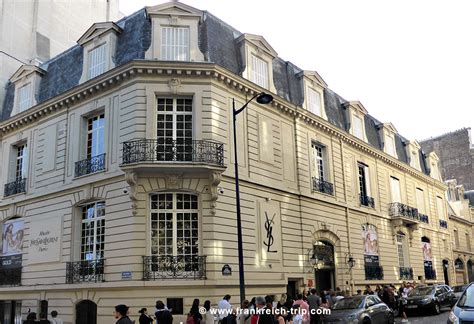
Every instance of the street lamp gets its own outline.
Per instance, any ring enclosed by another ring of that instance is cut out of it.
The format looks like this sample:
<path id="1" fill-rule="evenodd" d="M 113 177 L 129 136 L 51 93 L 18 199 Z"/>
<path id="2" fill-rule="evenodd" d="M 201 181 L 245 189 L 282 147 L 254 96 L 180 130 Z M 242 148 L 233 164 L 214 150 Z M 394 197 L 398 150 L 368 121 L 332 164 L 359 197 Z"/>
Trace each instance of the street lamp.
<path id="1" fill-rule="evenodd" d="M 236 120 L 237 115 L 243 111 L 247 107 L 250 102 L 256 98 L 257 102 L 261 104 L 268 104 L 273 101 L 273 97 L 269 94 L 262 92 L 256 94 L 249 100 L 240 108 L 236 111 L 234 98 L 232 103 L 233 109 L 233 131 L 234 153 L 235 176 L 236 198 L 237 224 L 238 248 L 239 269 L 239 273 L 240 293 L 241 301 L 245 300 L 245 288 L 244 269 L 243 248 L 242 237 L 241 216 L 240 197 L 239 184 L 237 152 Z"/>

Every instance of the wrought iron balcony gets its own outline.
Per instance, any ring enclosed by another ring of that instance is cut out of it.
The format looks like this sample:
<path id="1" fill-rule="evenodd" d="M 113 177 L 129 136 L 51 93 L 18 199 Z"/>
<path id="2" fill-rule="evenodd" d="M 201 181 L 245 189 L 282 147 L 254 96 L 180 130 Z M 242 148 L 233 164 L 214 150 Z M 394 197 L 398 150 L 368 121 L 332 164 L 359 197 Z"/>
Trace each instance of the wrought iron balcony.
<path id="1" fill-rule="evenodd" d="M 446 220 L 439 220 L 440 227 L 446 228 L 446 229 L 448 228 L 448 224 Z"/>
<path id="2" fill-rule="evenodd" d="M 15 267 L 11 268 L 6 268 L 0 269 L 0 286 L 17 286 L 21 285 L 21 283 L 22 267 Z"/>
<path id="3" fill-rule="evenodd" d="M 370 207 L 371 208 L 375 208 L 375 203 L 374 198 L 361 194 L 360 195 L 360 204 L 364 206 Z"/>
<path id="4" fill-rule="evenodd" d="M 425 267 L 424 269 L 425 275 L 425 279 L 428 280 L 436 280 L 436 270 L 431 267 Z"/>
<path id="5" fill-rule="evenodd" d="M 418 209 L 401 203 L 395 202 L 397 203 L 390 203 L 389 206 L 389 215 L 394 218 L 396 218 L 400 217 L 415 223 L 419 222 L 420 220 Z"/>
<path id="6" fill-rule="evenodd" d="M 86 282 L 104 282 L 104 259 L 99 260 L 92 260 L 71 262 L 67 262 L 66 267 L 66 284 L 72 284 Z"/>
<path id="7" fill-rule="evenodd" d="M 383 269 L 383 267 L 379 266 L 365 266 L 365 279 L 368 280 L 383 280 L 384 276 Z"/>
<path id="8" fill-rule="evenodd" d="M 413 269 L 410 267 L 401 267 L 399 268 L 400 280 L 413 280 Z"/>
<path id="9" fill-rule="evenodd" d="M 420 213 L 418 214 L 419 216 L 420 221 L 428 224 L 429 223 L 429 219 L 428 215 L 422 214 Z"/>
<path id="10" fill-rule="evenodd" d="M 105 170 L 105 153 L 98 155 L 90 158 L 79 161 L 75 163 L 75 177 L 78 177 L 97 172 Z"/>
<path id="11" fill-rule="evenodd" d="M 158 256 L 143 256 L 143 280 L 150 281 L 164 279 L 191 279 L 195 280 L 202 279 L 206 279 L 206 256 L 194 256 L 190 255 L 186 256 L 179 256 L 162 255 Z"/>
<path id="12" fill-rule="evenodd" d="M 224 144 L 216 142 L 203 140 L 174 140 L 152 139 L 141 139 L 123 142 L 123 165 L 144 162 L 148 163 L 167 162 L 178 162 L 199 163 L 212 164 L 222 166 L 224 165 Z"/>
<path id="13" fill-rule="evenodd" d="M 332 195 L 333 195 L 334 188 L 333 190 L 333 184 L 329 182 L 325 181 L 315 177 L 313 177 L 313 190 L 316 191 L 327 194 Z"/>
<path id="14" fill-rule="evenodd" d="M 17 194 L 26 192 L 26 185 L 27 179 L 25 178 L 20 178 L 12 182 L 5 184 L 4 189 L 4 197 L 6 197 Z"/>

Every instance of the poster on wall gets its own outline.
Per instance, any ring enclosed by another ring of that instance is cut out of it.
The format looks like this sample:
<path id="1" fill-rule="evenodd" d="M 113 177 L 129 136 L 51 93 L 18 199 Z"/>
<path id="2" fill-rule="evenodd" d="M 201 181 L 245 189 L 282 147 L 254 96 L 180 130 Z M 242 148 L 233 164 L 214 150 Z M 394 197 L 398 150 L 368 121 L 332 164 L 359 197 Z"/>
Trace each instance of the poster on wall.
<path id="1" fill-rule="evenodd" d="M 61 232 L 62 226 L 62 217 L 53 217 L 55 218 L 43 219 L 30 222 L 29 237 L 28 258 L 28 264 L 56 262 L 60 261 L 62 246 L 62 236 Z"/>
<path id="2" fill-rule="evenodd" d="M 16 267 L 21 266 L 22 260 L 23 247 L 24 235 L 24 219 L 15 219 L 5 222 L 2 226 L 2 248 L 0 256 L 0 266 L 5 268 L 6 267 Z"/>
<path id="3" fill-rule="evenodd" d="M 432 251 L 431 246 L 429 242 L 422 242 L 422 248 L 424 261 L 432 261 Z"/>
<path id="4" fill-rule="evenodd" d="M 365 265 L 370 266 L 375 266 L 379 265 L 379 259 L 378 238 L 376 228 L 374 225 L 368 224 L 364 224 L 362 227 L 362 234 L 364 249 L 364 261 Z"/>

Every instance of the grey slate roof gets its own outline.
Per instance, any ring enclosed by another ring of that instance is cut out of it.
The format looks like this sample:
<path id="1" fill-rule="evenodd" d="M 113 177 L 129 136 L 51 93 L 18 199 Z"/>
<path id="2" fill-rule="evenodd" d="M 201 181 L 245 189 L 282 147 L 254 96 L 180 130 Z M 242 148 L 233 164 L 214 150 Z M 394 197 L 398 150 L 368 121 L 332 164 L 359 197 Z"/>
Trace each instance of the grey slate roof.
<path id="1" fill-rule="evenodd" d="M 237 40 L 242 33 L 208 12 L 203 10 L 203 19 L 199 26 L 199 34 L 198 43 L 206 61 L 213 62 L 235 74 L 241 75 L 245 68 L 244 62 Z M 41 81 L 37 102 L 41 103 L 78 85 L 82 72 L 83 49 L 80 45 L 76 45 L 70 49 L 41 65 L 46 72 Z M 145 53 L 151 45 L 151 21 L 147 18 L 145 9 L 141 9 L 135 13 L 118 21 L 117 24 L 124 30 L 118 35 L 116 52 L 113 58 L 117 67 L 133 60 L 145 58 Z M 292 63 L 277 57 L 273 61 L 273 79 L 277 94 L 297 106 L 302 106 L 304 97 L 303 80 L 297 75 L 303 70 Z M 330 89 L 326 88 L 324 94 L 325 110 L 329 123 L 344 131 L 348 131 L 350 125 L 343 104 L 347 101 Z M 378 127 L 381 123 L 371 115 L 366 115 L 364 121 L 368 143 L 375 148 L 383 151 L 383 142 L 380 137 Z M 14 100 L 14 85 L 9 84 L 7 88 L 7 92 L 0 116 L 0 121 L 10 118 Z M 395 138 L 397 153 L 400 161 L 407 163 L 408 159 L 404 145 L 405 139 L 397 134 Z M 419 153 L 423 172 L 427 174 L 427 171 L 422 152 Z"/>
<path id="2" fill-rule="evenodd" d="M 464 195 L 464 198 L 469 200 L 469 205 L 473 207 L 474 207 L 474 190 L 470 191 L 466 191 Z"/>

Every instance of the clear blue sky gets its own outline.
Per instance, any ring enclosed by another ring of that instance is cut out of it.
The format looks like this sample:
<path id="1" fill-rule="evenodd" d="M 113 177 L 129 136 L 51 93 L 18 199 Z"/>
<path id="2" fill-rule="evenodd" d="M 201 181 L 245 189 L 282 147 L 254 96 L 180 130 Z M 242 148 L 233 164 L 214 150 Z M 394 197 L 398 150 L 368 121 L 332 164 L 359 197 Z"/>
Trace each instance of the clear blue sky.
<path id="1" fill-rule="evenodd" d="M 360 100 L 372 116 L 383 122 L 392 122 L 400 134 L 410 139 L 424 139 L 464 127 L 474 128 L 474 104 L 471 98 L 474 87 L 474 1 L 466 0 L 390 0 L 295 0 L 291 1 L 247 0 L 232 1 L 218 0 L 187 0 L 182 2 L 202 10 L 207 10 L 242 32 L 262 35 L 283 59 L 287 60 L 306 70 L 316 70 L 328 84 L 330 88 L 348 100 Z M 120 0 L 120 10 L 127 15 L 145 6 L 150 6 L 166 2 L 158 0 Z"/>

